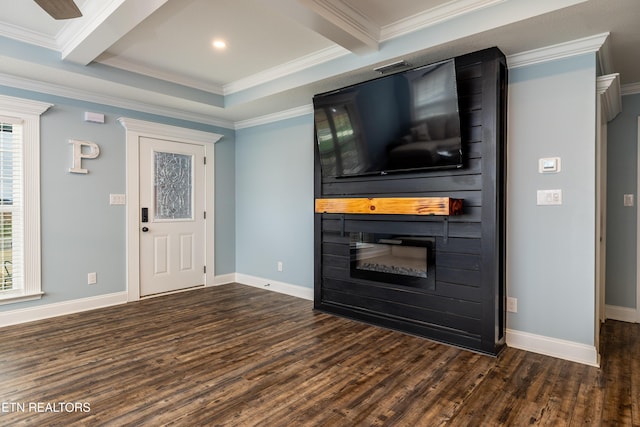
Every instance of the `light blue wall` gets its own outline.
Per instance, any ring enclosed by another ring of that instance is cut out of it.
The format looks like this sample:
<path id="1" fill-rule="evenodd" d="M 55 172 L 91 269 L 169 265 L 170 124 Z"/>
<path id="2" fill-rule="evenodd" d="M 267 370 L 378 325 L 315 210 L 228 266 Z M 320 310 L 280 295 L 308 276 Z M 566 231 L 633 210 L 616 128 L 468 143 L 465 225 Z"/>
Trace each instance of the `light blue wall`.
<path id="1" fill-rule="evenodd" d="M 126 110 L 0 87 L 0 93 L 52 102 L 56 106 L 43 116 L 42 150 L 43 214 L 43 286 L 47 295 L 42 300 L 0 307 L 0 311 L 124 290 L 124 208 L 108 205 L 108 193 L 124 192 L 124 130 L 114 119 L 124 116 L 222 133 L 226 136 L 216 146 L 216 274 L 237 273 L 313 288 L 313 118 L 309 115 L 235 131 L 229 130 Z M 508 315 L 507 327 L 511 329 L 593 345 L 594 332 L 595 124 L 595 54 L 588 55 L 510 70 L 509 85 L 507 283 L 509 296 L 518 298 L 518 313 Z M 92 173 L 86 176 L 68 175 L 70 153 L 66 141 L 70 138 L 85 139 L 97 142 L 103 150 L 101 157 L 86 162 Z M 564 205 L 556 207 L 537 207 L 535 201 L 536 189 L 563 189 Z M 547 156 L 561 156 L 563 171 L 555 176 L 537 174 L 537 160 Z M 82 122 L 82 112 L 87 110 L 106 113 L 108 123 L 101 126 Z M 85 285 L 88 271 L 98 271 L 98 286 Z M 277 261 L 283 261 L 284 271 L 277 272 Z"/>
<path id="2" fill-rule="evenodd" d="M 311 114 L 275 123 L 238 130 L 236 136 L 236 262 L 238 273 L 310 288 L 313 288 L 313 205 L 313 118 Z M 283 261 L 283 272 L 277 272 L 277 261 Z"/>
<path id="3" fill-rule="evenodd" d="M 55 105 L 42 116 L 41 125 L 41 209 L 42 243 L 42 287 L 46 295 L 42 302 L 49 303 L 121 291 L 125 291 L 125 206 L 109 206 L 109 193 L 125 193 L 124 152 L 123 130 L 114 116 L 108 115 L 106 125 L 91 124 L 83 121 L 83 109 L 65 105 Z M 96 159 L 83 161 L 83 166 L 89 170 L 88 175 L 68 173 L 71 151 L 68 142 L 70 138 L 94 142 L 100 146 L 100 156 Z M 98 281 L 96 285 L 88 286 L 86 278 L 88 272 L 97 272 Z"/>
<path id="4" fill-rule="evenodd" d="M 637 193 L 638 117 L 640 113 L 640 94 L 622 96 L 622 112 L 608 124 L 607 177 L 607 210 L 606 287 L 605 302 L 609 305 L 631 308 L 636 308 L 636 280 L 637 258 L 636 236 L 637 232 Z M 623 194 L 634 194 L 636 198 L 635 207 L 623 207 Z"/>
<path id="5" fill-rule="evenodd" d="M 5 87 L 0 87 L 0 94 L 40 100 L 54 104 L 41 118 L 41 214 L 42 244 L 42 288 L 45 294 L 41 300 L 4 305 L 0 306 L 0 311 L 4 311 L 125 291 L 126 278 L 125 206 L 109 206 L 109 193 L 125 193 L 125 130 L 116 120 L 122 116 L 224 134 L 223 138 L 215 145 L 216 275 L 235 272 L 235 208 L 234 131 L 222 128 L 122 109 Z M 99 158 L 83 161 L 83 166 L 90 171 L 85 175 L 68 173 L 72 156 L 68 139 L 88 140 L 97 143 L 101 149 Z M 105 113 L 106 124 L 83 122 L 84 111 Z M 88 272 L 97 272 L 97 285 L 87 285 Z"/>
<path id="6" fill-rule="evenodd" d="M 518 313 L 508 313 L 506 326 L 510 329 L 592 345 L 594 341 L 595 271 L 595 98 L 596 63 L 594 53 L 510 70 L 508 121 L 507 261 L 507 296 L 518 298 Z M 562 206 L 536 206 L 536 193 L 537 189 L 562 189 L 563 202 Z M 538 173 L 538 158 L 553 156 L 561 157 L 562 169 L 561 173 L 545 175 Z"/>
<path id="7" fill-rule="evenodd" d="M 219 276 L 236 272 L 236 218 L 235 149 L 235 135 L 229 130 L 218 129 L 218 133 L 224 133 L 224 137 L 215 145 L 215 246 L 215 275 Z"/>

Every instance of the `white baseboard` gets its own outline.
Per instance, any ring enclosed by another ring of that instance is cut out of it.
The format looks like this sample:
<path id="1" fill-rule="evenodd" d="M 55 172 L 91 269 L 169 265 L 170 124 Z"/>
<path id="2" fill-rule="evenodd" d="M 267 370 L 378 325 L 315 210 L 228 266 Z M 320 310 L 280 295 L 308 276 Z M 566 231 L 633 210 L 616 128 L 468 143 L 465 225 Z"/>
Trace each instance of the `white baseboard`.
<path id="1" fill-rule="evenodd" d="M 129 298 L 127 291 L 55 303 L 38 305 L 30 307 L 0 312 L 0 326 L 7 326 L 50 318 L 63 315 L 127 303 Z M 313 301 L 313 289 L 242 274 L 232 273 L 214 277 L 213 286 L 221 285 L 235 282 L 265 289 Z"/>
<path id="2" fill-rule="evenodd" d="M 598 367 L 600 363 L 598 353 L 595 346 L 554 338 L 513 330 L 507 329 L 506 334 L 506 341 L 508 346 L 519 349 L 588 365 Z"/>
<path id="3" fill-rule="evenodd" d="M 0 325 L 7 326 L 59 316 L 69 314 L 100 308 L 126 303 L 128 299 L 127 291 L 108 294 L 42 305 L 0 312 Z"/>
<path id="4" fill-rule="evenodd" d="M 247 285 L 277 292 L 304 299 L 309 300 L 313 300 L 314 294 L 314 289 L 272 280 L 248 275 L 242 274 L 236 274 L 236 282 Z"/>
<path id="5" fill-rule="evenodd" d="M 218 275 L 214 277 L 213 282 L 210 286 L 216 286 L 237 282 L 237 274 L 235 273 L 231 273 L 223 275 Z"/>
<path id="6" fill-rule="evenodd" d="M 619 306 L 605 305 L 605 319 L 609 319 L 627 322 L 634 323 L 638 323 L 638 317 L 637 310 L 633 308 L 621 307 Z"/>

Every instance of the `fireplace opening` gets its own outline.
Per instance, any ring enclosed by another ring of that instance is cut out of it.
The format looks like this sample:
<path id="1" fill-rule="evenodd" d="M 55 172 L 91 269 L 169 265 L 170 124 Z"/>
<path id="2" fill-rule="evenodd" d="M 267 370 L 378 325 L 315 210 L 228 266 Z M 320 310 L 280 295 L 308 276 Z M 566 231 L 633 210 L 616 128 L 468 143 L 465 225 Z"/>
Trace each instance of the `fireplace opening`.
<path id="1" fill-rule="evenodd" d="M 350 236 L 351 262 L 351 277 L 382 282 L 421 288 L 435 290 L 435 238 L 431 237 L 409 236 L 404 236 L 374 233 L 352 232 Z"/>

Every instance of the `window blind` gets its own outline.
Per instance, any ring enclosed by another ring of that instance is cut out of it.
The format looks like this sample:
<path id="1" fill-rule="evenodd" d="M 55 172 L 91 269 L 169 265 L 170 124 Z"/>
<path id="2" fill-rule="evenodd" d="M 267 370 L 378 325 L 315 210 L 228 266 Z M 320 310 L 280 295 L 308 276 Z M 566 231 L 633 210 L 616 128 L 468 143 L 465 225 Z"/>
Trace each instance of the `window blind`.
<path id="1" fill-rule="evenodd" d="M 24 286 L 24 273 L 23 269 L 24 261 L 24 208 L 23 185 L 23 147 L 22 122 L 16 119 L 0 116 L 0 292 L 21 290 Z"/>

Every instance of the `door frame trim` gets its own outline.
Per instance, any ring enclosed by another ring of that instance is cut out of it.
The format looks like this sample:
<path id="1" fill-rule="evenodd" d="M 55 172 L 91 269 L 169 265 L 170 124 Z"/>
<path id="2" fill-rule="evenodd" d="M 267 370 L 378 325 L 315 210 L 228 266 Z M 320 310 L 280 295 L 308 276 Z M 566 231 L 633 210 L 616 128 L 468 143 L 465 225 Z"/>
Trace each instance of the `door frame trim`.
<path id="1" fill-rule="evenodd" d="M 190 129 L 169 125 L 122 117 L 117 120 L 126 129 L 126 262 L 126 285 L 128 301 L 138 301 L 140 297 L 140 252 L 139 213 L 140 209 L 139 196 L 139 153 L 140 139 L 144 137 L 200 145 L 204 145 L 207 164 L 205 175 L 205 203 L 207 214 L 205 221 L 205 259 L 207 267 L 205 286 L 214 285 L 215 269 L 214 250 L 215 246 L 214 227 L 214 178 L 214 144 L 222 138 L 221 134 Z"/>
<path id="2" fill-rule="evenodd" d="M 640 208 L 638 204 L 640 192 L 640 173 L 637 173 L 636 192 L 635 191 L 636 197 L 635 203 L 636 207 L 636 303 L 635 307 L 636 313 L 636 323 L 640 323 Z M 640 172 L 640 133 L 638 133 L 636 147 L 638 148 L 637 157 L 637 172 Z M 637 118 L 637 131 L 640 132 L 640 115 Z"/>

